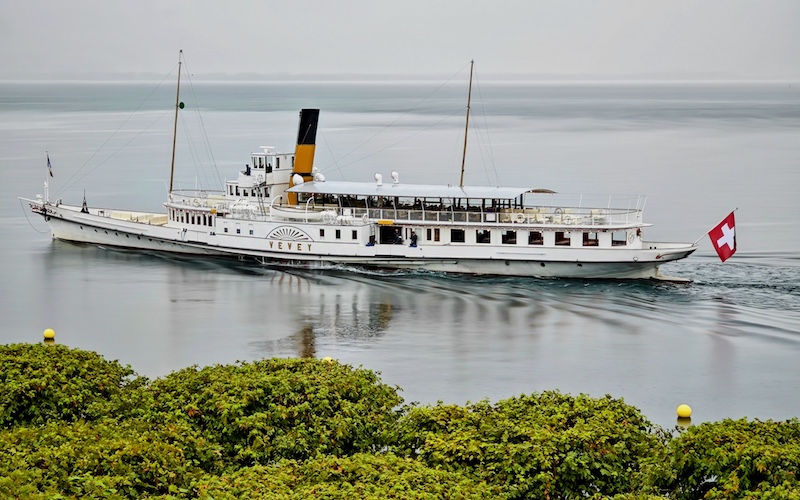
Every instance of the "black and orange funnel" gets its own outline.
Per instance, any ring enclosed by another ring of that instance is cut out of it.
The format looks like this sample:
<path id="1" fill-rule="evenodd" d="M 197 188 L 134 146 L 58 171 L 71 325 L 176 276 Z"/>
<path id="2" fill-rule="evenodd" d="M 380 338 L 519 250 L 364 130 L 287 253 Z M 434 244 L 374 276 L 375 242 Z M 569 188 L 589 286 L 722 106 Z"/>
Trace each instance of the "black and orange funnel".
<path id="1" fill-rule="evenodd" d="M 294 185 L 293 178 L 295 173 L 303 177 L 304 181 L 309 181 L 313 179 L 312 173 L 315 150 L 315 143 L 319 113 L 319 109 L 301 109 L 300 115 L 294 163 L 293 174 L 289 184 L 290 187 Z M 297 205 L 297 193 L 288 193 L 288 203 L 292 205 Z"/>

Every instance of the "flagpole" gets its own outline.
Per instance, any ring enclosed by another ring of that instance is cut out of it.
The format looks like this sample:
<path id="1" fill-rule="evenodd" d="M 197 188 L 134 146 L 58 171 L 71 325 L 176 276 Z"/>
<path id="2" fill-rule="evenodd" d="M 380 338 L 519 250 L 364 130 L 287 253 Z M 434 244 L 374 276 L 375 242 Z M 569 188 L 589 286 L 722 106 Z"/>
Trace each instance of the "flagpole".
<path id="1" fill-rule="evenodd" d="M 710 231 L 716 227 L 716 226 L 717 225 L 713 226 L 704 234 L 693 243 L 693 246 L 696 246 L 699 242 L 701 240 L 707 236 Z M 738 207 L 737 207 L 730 213 L 735 213 L 738 209 Z"/>

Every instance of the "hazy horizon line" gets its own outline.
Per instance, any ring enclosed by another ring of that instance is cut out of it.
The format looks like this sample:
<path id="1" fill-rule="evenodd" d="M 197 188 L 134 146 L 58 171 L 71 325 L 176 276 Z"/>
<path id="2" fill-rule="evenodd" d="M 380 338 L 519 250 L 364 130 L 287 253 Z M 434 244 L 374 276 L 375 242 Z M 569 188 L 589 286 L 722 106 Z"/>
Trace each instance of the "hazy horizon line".
<path id="1" fill-rule="evenodd" d="M 646 73 L 607 75 L 583 74 L 525 73 L 519 72 L 484 75 L 479 79 L 484 83 L 567 83 L 571 82 L 596 83 L 789 83 L 800 82 L 800 74 L 780 76 L 747 76 L 718 73 L 675 74 L 671 73 Z M 207 73 L 192 73 L 191 77 L 195 83 L 268 83 L 272 82 L 287 83 L 303 83 L 404 82 L 409 83 L 452 80 L 454 75 L 436 74 L 365 73 L 361 72 L 333 73 L 300 73 L 278 72 L 271 73 L 243 72 L 232 73 L 211 72 Z M 80 83 L 143 82 L 162 81 L 171 75 L 158 74 L 151 72 L 83 72 L 54 74 L 49 72 L 33 73 L 20 73 L 14 74 L 6 74 L 0 81 L 4 83 L 48 83 L 71 82 Z"/>

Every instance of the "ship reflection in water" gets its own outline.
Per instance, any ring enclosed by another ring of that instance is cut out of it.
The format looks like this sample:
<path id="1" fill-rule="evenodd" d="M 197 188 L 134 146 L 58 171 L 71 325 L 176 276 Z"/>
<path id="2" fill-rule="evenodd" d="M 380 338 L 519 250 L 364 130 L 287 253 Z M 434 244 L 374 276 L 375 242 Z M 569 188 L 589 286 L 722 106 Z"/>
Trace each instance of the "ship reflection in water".
<path id="1" fill-rule="evenodd" d="M 373 339 L 384 335 L 393 315 L 394 305 L 381 301 L 380 293 L 375 288 L 363 285 L 351 289 L 327 283 L 330 277 L 309 274 L 303 275 L 276 270 L 267 270 L 268 280 L 274 290 L 294 296 L 295 302 L 291 307 L 296 313 L 295 320 L 299 325 L 299 329 L 289 336 L 281 339 L 252 342 L 252 347 L 266 357 L 281 356 L 296 356 L 306 358 L 319 357 L 316 346 L 318 337 L 323 337 L 329 342 Z M 280 310 L 272 313 L 279 314 Z"/>

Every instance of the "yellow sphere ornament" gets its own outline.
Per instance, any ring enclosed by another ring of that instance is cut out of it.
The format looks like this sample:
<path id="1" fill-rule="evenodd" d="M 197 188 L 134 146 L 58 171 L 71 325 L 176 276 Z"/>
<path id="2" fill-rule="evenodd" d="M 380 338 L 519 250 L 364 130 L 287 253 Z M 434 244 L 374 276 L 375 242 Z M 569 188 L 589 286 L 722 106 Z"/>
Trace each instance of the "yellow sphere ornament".
<path id="1" fill-rule="evenodd" d="M 55 331 L 52 329 L 49 328 L 44 330 L 43 335 L 45 339 L 54 339 L 55 335 Z"/>
<path id="2" fill-rule="evenodd" d="M 323 358 L 322 361 L 327 362 L 333 362 L 333 358 L 327 356 Z"/>
<path id="3" fill-rule="evenodd" d="M 681 404 L 676 410 L 678 417 L 683 418 L 688 418 L 692 415 L 692 411 L 691 407 L 685 404 Z"/>

